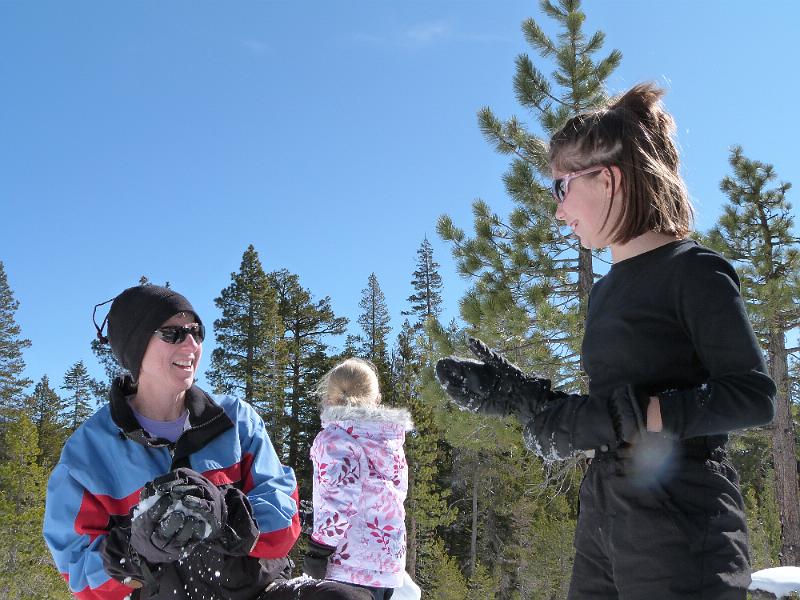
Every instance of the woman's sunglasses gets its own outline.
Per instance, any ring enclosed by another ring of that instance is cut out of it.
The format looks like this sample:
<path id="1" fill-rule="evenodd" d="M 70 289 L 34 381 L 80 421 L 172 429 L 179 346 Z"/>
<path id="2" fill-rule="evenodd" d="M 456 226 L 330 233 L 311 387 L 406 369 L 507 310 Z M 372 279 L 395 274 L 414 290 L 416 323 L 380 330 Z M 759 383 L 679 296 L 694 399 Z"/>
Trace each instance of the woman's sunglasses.
<path id="1" fill-rule="evenodd" d="M 179 326 L 165 326 L 157 329 L 153 334 L 168 344 L 176 344 L 181 343 L 185 340 L 187 336 L 191 334 L 197 344 L 203 343 L 205 335 L 205 329 L 203 324 L 194 324 Z"/>
<path id="2" fill-rule="evenodd" d="M 568 192 L 569 182 L 574 179 L 578 178 L 582 176 L 598 172 L 604 170 L 607 166 L 595 166 L 580 171 L 569 173 L 563 177 L 553 180 L 551 188 L 551 192 L 554 198 L 559 204 L 563 202 Z"/>

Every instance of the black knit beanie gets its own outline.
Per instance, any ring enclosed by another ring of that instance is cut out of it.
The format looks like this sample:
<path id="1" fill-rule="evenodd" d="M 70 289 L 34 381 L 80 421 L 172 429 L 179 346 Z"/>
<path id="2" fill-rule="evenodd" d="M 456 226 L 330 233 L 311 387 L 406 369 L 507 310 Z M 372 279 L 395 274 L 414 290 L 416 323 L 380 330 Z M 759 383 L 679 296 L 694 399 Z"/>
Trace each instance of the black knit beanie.
<path id="1" fill-rule="evenodd" d="M 142 359 L 155 330 L 171 317 L 180 312 L 190 312 L 194 314 L 197 322 L 201 323 L 200 317 L 186 298 L 173 290 L 165 287 L 147 284 L 128 288 L 116 297 L 113 301 L 108 314 L 108 337 L 113 353 L 122 365 L 132 374 L 134 382 L 138 380 Z"/>

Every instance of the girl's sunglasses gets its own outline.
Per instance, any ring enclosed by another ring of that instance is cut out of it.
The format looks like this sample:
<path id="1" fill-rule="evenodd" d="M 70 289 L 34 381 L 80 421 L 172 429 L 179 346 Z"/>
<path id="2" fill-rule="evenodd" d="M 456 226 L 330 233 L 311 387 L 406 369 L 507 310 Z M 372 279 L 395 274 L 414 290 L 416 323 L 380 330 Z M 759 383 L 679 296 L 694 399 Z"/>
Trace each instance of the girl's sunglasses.
<path id="1" fill-rule="evenodd" d="M 191 334 L 197 344 L 203 343 L 205 333 L 205 329 L 203 324 L 194 324 L 179 326 L 165 326 L 157 329 L 153 334 L 168 344 L 176 344 L 181 343 L 185 340 L 187 336 Z"/>
<path id="2" fill-rule="evenodd" d="M 568 192 L 569 182 L 572 180 L 582 176 L 598 172 L 603 170 L 608 167 L 602 166 L 595 166 L 579 171 L 570 173 L 560 178 L 553 180 L 551 188 L 551 192 L 554 198 L 559 204 L 563 202 Z"/>

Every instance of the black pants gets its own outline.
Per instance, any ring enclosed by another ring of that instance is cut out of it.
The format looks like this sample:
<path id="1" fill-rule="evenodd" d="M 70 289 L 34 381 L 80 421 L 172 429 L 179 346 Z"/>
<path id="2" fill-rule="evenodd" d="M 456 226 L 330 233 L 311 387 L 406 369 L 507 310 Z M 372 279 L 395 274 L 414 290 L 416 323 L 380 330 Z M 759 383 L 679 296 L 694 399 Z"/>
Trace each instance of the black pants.
<path id="1" fill-rule="evenodd" d="M 325 580 L 318 580 L 307 578 L 299 579 L 275 581 L 262 593 L 258 600 L 373 600 L 373 595 L 369 590 L 350 586 L 342 583 Z"/>
<path id="2" fill-rule="evenodd" d="M 362 586 L 354 584 L 350 584 L 356 587 L 370 591 L 373 600 L 390 600 L 394 592 L 394 588 L 380 588 L 376 587 Z"/>
<path id="3" fill-rule="evenodd" d="M 743 502 L 738 486 L 738 475 L 726 460 L 677 457 L 665 464 L 638 469 L 635 459 L 616 456 L 603 456 L 593 460 L 580 487 L 580 508 L 575 539 L 576 554 L 568 599 L 573 600 L 664 600 L 681 599 L 714 600 L 744 600 L 750 580 L 748 542 Z"/>

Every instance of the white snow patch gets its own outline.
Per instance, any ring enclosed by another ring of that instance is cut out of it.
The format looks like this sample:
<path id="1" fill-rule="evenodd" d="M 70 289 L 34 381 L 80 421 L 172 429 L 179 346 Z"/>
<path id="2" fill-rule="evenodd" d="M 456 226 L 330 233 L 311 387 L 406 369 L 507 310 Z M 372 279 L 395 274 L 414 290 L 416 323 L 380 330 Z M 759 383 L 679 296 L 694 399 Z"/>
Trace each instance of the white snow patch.
<path id="1" fill-rule="evenodd" d="M 391 599 L 395 600 L 421 600 L 421 590 L 411 578 L 409 574 L 405 572 L 402 586 L 395 589 Z"/>
<path id="2" fill-rule="evenodd" d="M 134 509 L 133 515 L 133 519 L 135 519 L 148 510 L 162 497 L 159 493 L 154 495 L 143 499 L 138 503 Z"/>
<path id="3" fill-rule="evenodd" d="M 784 597 L 793 592 L 800 592 L 800 567 L 792 566 L 785 566 L 765 569 L 755 572 L 751 576 L 752 582 L 749 588 L 752 591 L 758 590 L 772 593 L 779 599 Z"/>

